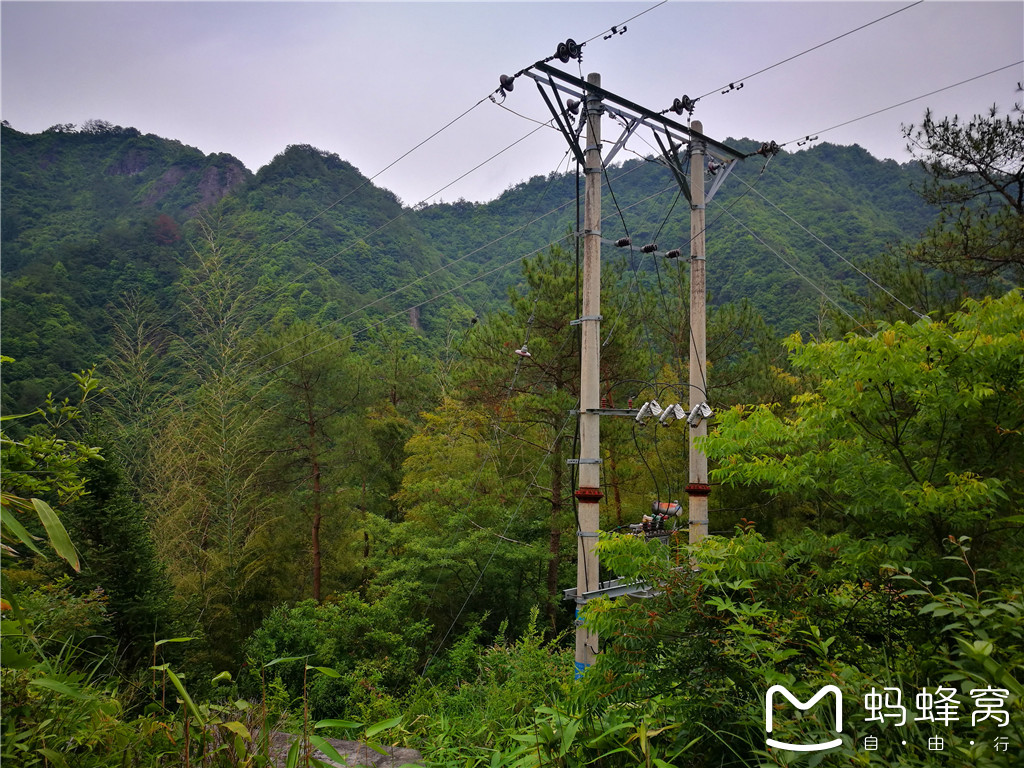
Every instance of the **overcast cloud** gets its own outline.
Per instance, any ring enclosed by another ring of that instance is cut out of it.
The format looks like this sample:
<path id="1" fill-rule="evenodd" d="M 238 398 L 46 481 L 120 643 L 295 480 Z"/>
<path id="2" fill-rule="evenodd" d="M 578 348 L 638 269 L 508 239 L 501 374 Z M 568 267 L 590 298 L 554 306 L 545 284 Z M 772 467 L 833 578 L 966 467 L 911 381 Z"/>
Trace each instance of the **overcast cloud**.
<path id="1" fill-rule="evenodd" d="M 1 115 L 17 130 L 36 133 L 54 124 L 100 119 L 181 141 L 207 152 L 230 152 L 254 172 L 290 144 L 306 143 L 336 153 L 371 177 L 457 116 L 482 101 L 473 111 L 375 180 L 410 204 L 429 199 L 489 199 L 529 176 L 566 168 L 564 139 L 544 128 L 434 198 L 434 192 L 536 128 L 550 117 L 534 85 L 522 77 L 504 103 L 519 116 L 487 100 L 502 73 L 511 74 L 551 54 L 559 41 L 594 39 L 584 47 L 581 64 L 558 65 L 575 75 L 600 72 L 604 88 L 660 112 L 676 97 L 704 95 L 694 115 L 713 138 L 742 137 L 786 143 L 789 150 L 807 135 L 838 144 L 859 144 L 877 156 L 907 161 L 900 124 L 919 121 L 927 106 L 940 115 L 984 112 L 995 102 L 1005 111 L 1024 98 L 1016 87 L 1024 78 L 1024 3 L 1018 2 L 875 2 L 672 2 L 656 6 L 655 2 L 492 3 L 4 2 L 0 5 L 2 37 Z M 721 95 L 719 88 L 902 8 L 907 10 L 746 80 L 743 88 Z M 824 129 L 1008 65 L 1000 72 L 829 132 Z M 640 13 L 623 33 L 604 40 L 601 33 Z M 638 138 L 629 147 L 642 154 L 651 150 Z"/>

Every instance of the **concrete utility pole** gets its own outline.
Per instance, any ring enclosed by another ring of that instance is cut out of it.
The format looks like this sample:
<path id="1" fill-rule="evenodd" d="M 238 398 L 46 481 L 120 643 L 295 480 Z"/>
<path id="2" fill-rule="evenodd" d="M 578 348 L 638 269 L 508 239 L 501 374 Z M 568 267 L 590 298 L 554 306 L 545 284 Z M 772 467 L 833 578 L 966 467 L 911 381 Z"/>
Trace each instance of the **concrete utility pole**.
<path id="1" fill-rule="evenodd" d="M 662 151 L 663 159 L 691 203 L 691 277 L 690 416 L 687 421 L 699 424 L 691 428 L 689 494 L 690 542 L 696 542 L 708 534 L 708 506 L 707 459 L 693 447 L 693 438 L 706 435 L 708 415 L 705 352 L 705 307 L 706 299 L 704 237 L 706 199 L 712 198 L 735 164 L 747 155 L 704 135 L 699 121 L 686 126 L 666 116 L 666 112 L 692 113 L 694 102 L 685 96 L 675 100 L 670 108 L 657 113 L 602 88 L 598 74 L 590 74 L 585 81 L 549 65 L 549 58 L 520 73 L 534 80 L 552 115 L 552 121 L 564 137 L 585 175 L 585 202 L 582 316 L 570 323 L 581 326 L 580 455 L 567 463 L 579 466 L 579 484 L 575 494 L 578 504 L 577 587 L 565 590 L 566 598 L 576 601 L 575 677 L 579 680 L 598 655 L 598 635 L 586 630 L 582 620 L 586 603 L 597 596 L 653 595 L 653 587 L 626 579 L 600 583 L 596 546 L 599 526 L 599 504 L 602 498 L 600 466 L 599 419 L 603 416 L 638 418 L 642 410 L 602 408 L 600 396 L 600 306 L 601 186 L 603 170 L 639 126 L 650 128 Z M 626 127 L 606 154 L 601 149 L 601 116 L 607 111 Z M 569 39 L 555 56 L 565 63 L 578 56 L 579 45 Z M 691 178 L 688 184 L 677 151 L 685 144 L 691 147 Z M 498 92 L 503 100 L 511 92 L 516 76 L 501 75 Z M 586 148 L 581 150 L 579 138 L 584 124 L 573 124 L 582 102 L 586 105 L 582 117 L 587 129 Z M 707 169 L 716 177 L 709 191 L 705 192 L 705 158 L 714 158 L 716 167 Z M 657 245 L 642 248 L 644 253 L 657 252 Z M 669 251 L 663 255 L 672 259 L 678 252 Z M 562 93 L 573 97 L 563 103 Z"/>
<path id="2" fill-rule="evenodd" d="M 691 251 L 690 306 L 689 405 L 691 413 L 695 406 L 708 400 L 706 360 L 706 307 L 705 196 L 704 168 L 706 147 L 702 141 L 695 138 L 690 142 Z M 689 542 L 693 545 L 708 535 L 708 496 L 710 492 L 706 455 L 696 448 L 696 439 L 707 435 L 707 419 L 701 419 L 698 425 L 689 429 L 689 469 L 687 491 L 689 503 Z M 692 130 L 699 134 L 704 134 L 701 121 L 692 121 Z"/>
<path id="3" fill-rule="evenodd" d="M 599 563 L 596 548 L 599 525 L 599 503 L 603 495 L 600 489 L 600 395 L 601 191 L 602 177 L 601 138 L 601 116 L 604 110 L 601 98 L 590 91 L 586 97 L 587 144 L 584 153 L 585 192 L 584 229 L 584 251 L 581 332 L 581 379 L 579 484 L 575 495 L 578 501 L 579 526 L 578 537 L 575 660 L 575 677 L 579 679 L 596 658 L 599 639 L 597 633 L 588 631 L 582 624 L 580 612 L 584 602 L 583 594 L 599 589 Z M 587 84 L 600 88 L 600 74 L 589 74 Z"/>

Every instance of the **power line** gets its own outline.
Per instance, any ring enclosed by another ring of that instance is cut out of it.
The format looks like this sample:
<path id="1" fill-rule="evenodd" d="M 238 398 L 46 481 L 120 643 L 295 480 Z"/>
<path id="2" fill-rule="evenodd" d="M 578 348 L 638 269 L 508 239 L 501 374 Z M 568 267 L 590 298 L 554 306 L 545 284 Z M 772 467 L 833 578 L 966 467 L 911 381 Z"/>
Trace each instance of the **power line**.
<path id="1" fill-rule="evenodd" d="M 633 16 L 628 19 L 601 32 L 585 41 L 584 44 L 591 42 L 599 37 L 603 36 L 607 33 L 612 33 L 616 32 L 617 28 L 621 27 L 638 18 L 666 4 L 668 0 L 662 0 L 659 3 Z M 626 32 L 623 28 L 622 32 Z"/>
<path id="2" fill-rule="evenodd" d="M 1016 62 L 935 90 L 930 92 L 872 112 L 821 130 L 810 132 L 816 135 L 834 130 L 905 105 L 974 81 L 1019 65 L 1024 64 L 1024 59 Z M 798 139 L 792 139 L 779 146 L 785 146 L 799 140 L 804 140 L 805 136 Z"/>
<path id="3" fill-rule="evenodd" d="M 565 207 L 568 203 L 546 213 L 534 220 L 467 254 L 409 282 L 387 294 L 352 311 L 347 314 L 328 323 L 327 327 L 342 321 L 386 299 L 391 297 L 424 280 L 445 270 L 494 243 L 523 229 L 538 220 Z M 503 153 L 531 136 L 545 126 L 539 126 L 522 137 L 433 193 L 430 197 L 434 197 Z M 402 213 L 388 221 L 366 236 L 371 237 L 407 214 L 412 209 L 404 209 Z M 355 246 L 358 240 L 316 265 L 317 270 Z M 290 342 L 287 346 L 300 342 L 305 336 Z M 264 358 L 281 350 L 276 350 L 263 356 Z"/>
<path id="4" fill-rule="evenodd" d="M 384 300 L 400 293 L 415 284 L 466 259 L 515 234 L 520 233 L 528 227 L 545 218 L 564 209 L 574 201 L 569 200 L 561 205 L 556 207 L 526 223 L 486 243 L 441 267 L 428 274 L 415 279 L 394 290 L 390 293 L 362 306 L 346 315 L 336 319 L 319 329 L 323 330 L 333 325 L 351 317 Z M 295 340 L 260 357 L 254 362 L 258 362 L 277 353 L 290 346 L 301 341 L 316 332 L 315 331 L 308 335 Z M 385 319 L 390 319 L 396 316 L 403 314 L 411 309 L 421 306 L 425 301 L 412 307 L 408 307 L 390 316 Z M 647 197 L 628 207 L 626 210 L 647 200 L 658 195 L 663 194 L 666 190 L 661 191 Z M 491 273 L 482 274 L 461 285 L 455 288 L 463 287 L 474 281 Z M 618 179 L 625 177 L 639 168 L 638 167 L 625 172 L 615 178 Z M 561 240 L 560 239 L 547 244 L 544 248 L 550 247 Z M 542 248 L 526 256 L 533 255 L 540 252 Z M 376 324 L 368 327 L 370 328 L 376 327 Z M 275 368 L 270 370 L 278 370 Z"/>
<path id="5" fill-rule="evenodd" d="M 529 483 L 520 498 L 518 503 L 497 540 L 488 558 L 454 619 L 425 664 L 421 676 L 425 675 L 427 670 L 464 611 L 482 580 L 504 538 L 512 524 L 518 517 L 521 509 L 531 488 L 533 487 L 546 459 L 552 455 L 554 444 L 561 436 L 572 417 L 571 414 L 566 417 L 546 451 L 539 461 Z"/>
<path id="6" fill-rule="evenodd" d="M 492 269 L 478 275 L 458 285 L 443 291 L 431 297 L 411 306 L 387 316 L 358 330 L 336 339 L 320 347 L 272 368 L 266 369 L 264 373 L 271 373 L 281 368 L 324 350 L 344 340 L 350 339 L 363 332 L 376 328 L 394 318 L 408 313 L 410 310 L 419 308 L 437 299 L 452 293 L 474 282 L 510 266 L 521 259 L 533 256 L 561 241 L 561 238 L 523 256 L 518 255 Z"/>
<path id="7" fill-rule="evenodd" d="M 775 255 L 787 266 L 810 285 L 828 301 L 834 305 L 851 320 L 856 321 L 852 314 L 843 307 L 836 301 L 824 290 L 783 257 L 778 251 L 773 248 L 758 235 L 726 208 L 724 211 L 727 214 L 760 243 Z"/>
<path id="8" fill-rule="evenodd" d="M 740 83 L 740 87 L 746 81 L 756 76 L 841 39 L 921 4 L 924 0 L 918 0 L 916 2 L 869 22 L 787 58 L 744 77 L 735 79 L 731 82 L 714 89 L 693 100 L 697 101 L 723 89 L 732 90 L 737 89 L 735 83 Z"/>
<path id="9" fill-rule="evenodd" d="M 755 194 L 782 214 L 806 233 L 836 256 L 855 270 L 871 283 L 913 314 L 920 319 L 925 319 L 925 315 L 908 305 L 867 273 L 828 244 L 776 204 L 741 179 L 741 183 L 749 187 Z"/>
<path id="10" fill-rule="evenodd" d="M 303 223 L 293 231 L 270 246 L 263 253 L 268 253 L 338 205 L 346 199 L 372 182 L 381 175 L 467 115 L 481 105 L 486 100 L 485 96 L 466 110 L 400 156 L 380 171 L 365 180 L 359 185 Z M 305 276 L 308 272 L 295 279 L 298 279 Z"/>

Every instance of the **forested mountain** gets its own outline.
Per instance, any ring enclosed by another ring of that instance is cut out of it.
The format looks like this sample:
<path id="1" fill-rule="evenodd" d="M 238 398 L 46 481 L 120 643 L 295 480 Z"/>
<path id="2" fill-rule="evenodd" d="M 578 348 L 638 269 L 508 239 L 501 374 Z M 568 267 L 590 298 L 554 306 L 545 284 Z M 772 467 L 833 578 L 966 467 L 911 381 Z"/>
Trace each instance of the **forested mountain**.
<path id="1" fill-rule="evenodd" d="M 821 144 L 800 152 L 748 156 L 709 204 L 707 355 L 701 385 L 690 385 L 687 205 L 665 167 L 641 157 L 607 169 L 601 230 L 607 244 L 602 265 L 598 456 L 580 455 L 580 282 L 574 173 L 524 180 L 493 201 L 406 208 L 337 155 L 293 145 L 253 175 L 235 160 L 100 122 L 27 136 L 3 125 L 3 427 L 0 431 L 2 760 L 14 766 L 193 766 L 324 765 L 318 754 L 342 761 L 324 735 L 413 746 L 427 768 L 574 766 L 714 768 L 796 763 L 764 740 L 773 684 L 804 702 L 834 685 L 856 705 L 815 765 L 879 764 L 934 768 L 936 739 L 976 768 L 1017 768 L 1024 760 L 1024 295 L 1024 114 L 932 117 L 908 132 L 921 166 L 876 161 L 859 148 Z M 576 578 L 579 541 L 597 536 L 598 580 L 642 593 L 565 599 Z M 579 528 L 577 463 L 599 464 L 599 532 Z M 777 718 L 775 735 L 793 746 L 821 741 L 820 717 Z M 687 418 L 653 419 L 658 400 L 675 417 L 699 406 L 709 435 L 695 440 Z M 691 449 L 708 457 L 710 485 L 688 484 Z M 686 495 L 708 493 L 707 520 L 686 517 Z M 589 668 L 574 655 L 574 635 L 596 653 Z M 909 725 L 895 738 L 887 720 L 901 709 Z M 642 253 L 649 242 L 682 258 Z M 287 758 L 273 743 L 295 733 Z"/>
<path id="2" fill-rule="evenodd" d="M 452 322 L 504 305 L 507 287 L 518 281 L 517 258 L 545 248 L 576 228 L 576 177 L 570 173 L 520 182 L 491 202 L 436 204 L 415 211 L 403 208 L 393 194 L 375 187 L 345 160 L 308 146 L 291 146 L 254 175 L 228 154 L 206 155 L 181 143 L 94 120 L 79 129 L 67 124 L 33 135 L 2 127 L 3 311 L 5 353 L 16 360 L 5 372 L 4 402 L 17 410 L 39 400 L 67 372 L 98 362 L 110 348 L 111 313 L 130 295 L 147 299 L 174 324 L 175 282 L 197 239 L 200 220 L 244 266 L 267 300 L 260 310 L 267 320 L 284 313 L 354 330 L 397 316 L 436 340 Z M 709 285 L 713 304 L 748 300 L 781 333 L 814 326 L 823 300 L 813 283 L 838 299 L 840 283 L 867 294 L 868 283 L 849 263 L 864 268 L 891 244 L 917 238 L 935 213 L 912 188 L 923 180 L 918 166 L 878 161 L 859 148 L 822 144 L 806 151 L 744 161 L 712 201 L 708 217 Z M 657 239 L 663 251 L 687 247 L 690 220 L 669 170 L 649 160 L 633 159 L 609 169 L 605 190 L 603 235 L 608 241 L 629 235 L 637 245 Z M 650 277 L 655 263 L 636 249 L 608 253 Z M 743 140 L 733 142 L 740 149 L 755 148 Z"/>

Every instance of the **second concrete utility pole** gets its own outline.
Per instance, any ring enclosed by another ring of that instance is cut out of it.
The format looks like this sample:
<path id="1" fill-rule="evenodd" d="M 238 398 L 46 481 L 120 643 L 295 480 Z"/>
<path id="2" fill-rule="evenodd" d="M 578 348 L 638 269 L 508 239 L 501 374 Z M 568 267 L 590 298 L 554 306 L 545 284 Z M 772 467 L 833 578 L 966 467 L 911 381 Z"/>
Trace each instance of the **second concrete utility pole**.
<path id="1" fill-rule="evenodd" d="M 601 155 L 601 117 L 603 110 L 601 98 L 590 91 L 586 100 L 587 143 L 584 153 L 585 194 L 583 287 L 581 327 L 581 374 L 579 486 L 575 494 L 578 501 L 579 529 L 578 534 L 576 631 L 575 648 L 575 675 L 578 680 L 597 657 L 599 639 L 597 633 L 588 630 L 582 623 L 583 595 L 599 588 L 599 561 L 596 548 L 599 525 L 599 502 L 603 495 L 600 489 L 600 410 L 601 212 L 602 160 Z M 589 74 L 587 84 L 600 88 L 600 74 Z"/>
<path id="2" fill-rule="evenodd" d="M 691 249 L 690 299 L 689 405 L 691 413 L 696 406 L 708 401 L 706 357 L 706 274 L 705 229 L 706 225 L 704 165 L 706 148 L 699 139 L 694 138 L 690 144 Z M 708 535 L 708 497 L 710 490 L 706 455 L 696 447 L 696 440 L 707 435 L 707 419 L 703 419 L 689 429 L 688 481 L 689 543 L 695 544 Z M 704 133 L 701 121 L 693 121 L 692 130 L 699 134 Z"/>

